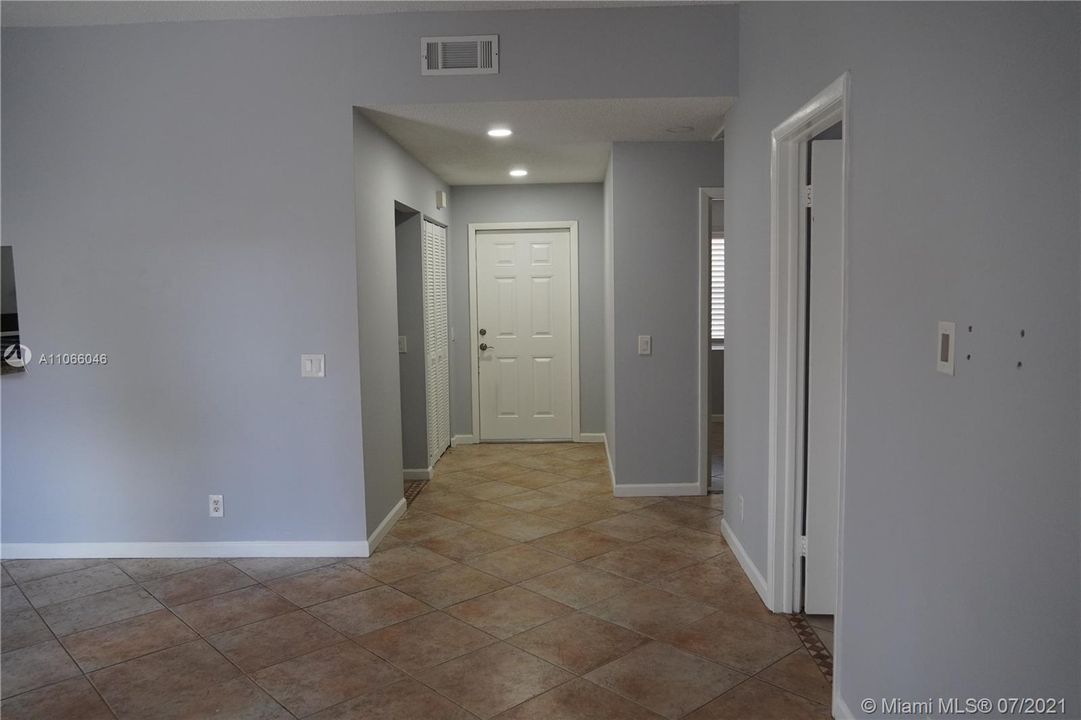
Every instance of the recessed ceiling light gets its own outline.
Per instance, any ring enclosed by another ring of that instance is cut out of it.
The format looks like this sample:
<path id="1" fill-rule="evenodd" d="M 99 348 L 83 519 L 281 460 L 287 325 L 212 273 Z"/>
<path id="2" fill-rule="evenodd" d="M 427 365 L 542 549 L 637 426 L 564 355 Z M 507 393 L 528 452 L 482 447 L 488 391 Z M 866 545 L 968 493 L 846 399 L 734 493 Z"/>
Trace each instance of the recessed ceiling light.
<path id="1" fill-rule="evenodd" d="M 671 127 L 666 129 L 667 132 L 673 134 L 684 134 L 692 132 L 696 129 L 692 126 L 685 126 L 679 126 Z"/>
<path id="2" fill-rule="evenodd" d="M 523 168 L 517 168 L 510 170 L 509 174 L 513 177 L 523 177 L 528 175 L 528 171 Z"/>
<path id="3" fill-rule="evenodd" d="M 489 129 L 487 133 L 490 137 L 497 138 L 502 138 L 507 137 L 513 134 L 509 128 L 502 127 L 500 128 L 495 128 Z"/>

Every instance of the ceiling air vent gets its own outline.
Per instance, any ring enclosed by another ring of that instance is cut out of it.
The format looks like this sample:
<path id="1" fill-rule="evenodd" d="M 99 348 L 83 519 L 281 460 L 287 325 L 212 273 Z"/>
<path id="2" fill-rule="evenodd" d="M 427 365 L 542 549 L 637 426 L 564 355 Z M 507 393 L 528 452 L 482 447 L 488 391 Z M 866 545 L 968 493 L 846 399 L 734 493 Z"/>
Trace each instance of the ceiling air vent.
<path id="1" fill-rule="evenodd" d="M 498 35 L 481 35 L 477 36 L 443 37 L 431 37 L 421 38 L 422 75 L 448 75 L 497 74 L 499 70 L 499 50 Z"/>

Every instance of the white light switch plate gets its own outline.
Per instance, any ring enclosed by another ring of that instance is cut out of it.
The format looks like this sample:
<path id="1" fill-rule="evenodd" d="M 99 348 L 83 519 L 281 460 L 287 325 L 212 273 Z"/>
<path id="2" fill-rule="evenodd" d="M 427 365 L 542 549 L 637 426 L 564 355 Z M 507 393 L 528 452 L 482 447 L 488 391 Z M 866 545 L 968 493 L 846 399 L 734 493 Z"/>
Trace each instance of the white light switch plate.
<path id="1" fill-rule="evenodd" d="M 407 353 L 407 336 L 398 336 L 398 353 Z"/>
<path id="2" fill-rule="evenodd" d="M 325 354 L 302 354 L 301 359 L 301 376 L 307 378 L 321 378 L 325 377 Z"/>
<path id="3" fill-rule="evenodd" d="M 651 335 L 638 335 L 638 355 L 651 355 L 652 351 L 651 349 L 652 343 Z"/>

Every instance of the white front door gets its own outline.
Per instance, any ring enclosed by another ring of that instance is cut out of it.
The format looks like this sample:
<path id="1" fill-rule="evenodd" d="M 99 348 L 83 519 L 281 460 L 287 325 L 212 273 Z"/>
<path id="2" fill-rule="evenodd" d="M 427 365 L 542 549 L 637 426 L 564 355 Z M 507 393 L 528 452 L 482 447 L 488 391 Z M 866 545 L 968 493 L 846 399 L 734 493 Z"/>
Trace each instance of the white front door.
<path id="1" fill-rule="evenodd" d="M 572 281 L 571 230 L 566 228 L 483 230 L 476 231 L 476 297 L 477 336 L 471 339 L 478 354 L 480 441 L 572 439 L 572 347 Z"/>
<path id="2" fill-rule="evenodd" d="M 843 315 L 842 287 L 843 275 L 841 188 L 842 184 L 842 140 L 817 140 L 810 143 L 812 201 L 808 258 L 809 276 L 806 444 L 806 528 L 807 544 L 804 606 L 806 614 L 834 614 L 836 605 L 838 552 L 838 525 L 841 455 L 841 374 Z"/>

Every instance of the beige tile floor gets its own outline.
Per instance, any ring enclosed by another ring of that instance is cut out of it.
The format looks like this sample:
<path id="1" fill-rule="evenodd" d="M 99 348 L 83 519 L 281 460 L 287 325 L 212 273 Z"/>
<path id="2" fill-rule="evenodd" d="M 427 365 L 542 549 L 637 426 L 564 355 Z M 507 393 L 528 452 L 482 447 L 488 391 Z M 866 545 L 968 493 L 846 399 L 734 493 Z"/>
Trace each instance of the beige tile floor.
<path id="1" fill-rule="evenodd" d="M 613 498 L 600 445 L 472 445 L 451 450 L 437 466 L 436 476 L 370 559 L 333 558 L 7 561 L 3 565 L 1 714 L 4 719 L 227 718 L 267 720 L 294 717 L 426 720 L 486 718 L 551 720 L 691 718 L 695 720 L 828 718 L 829 686 L 784 618 L 767 613 L 719 532 L 722 496 L 683 498 Z"/>

